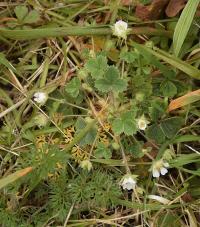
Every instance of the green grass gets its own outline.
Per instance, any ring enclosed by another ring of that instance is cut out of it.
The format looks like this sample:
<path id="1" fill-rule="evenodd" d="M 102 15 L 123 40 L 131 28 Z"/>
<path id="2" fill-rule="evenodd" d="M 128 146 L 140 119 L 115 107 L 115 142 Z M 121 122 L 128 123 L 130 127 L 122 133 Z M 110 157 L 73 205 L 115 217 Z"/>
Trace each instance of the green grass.
<path id="1" fill-rule="evenodd" d="M 200 140 L 199 83 L 199 21 L 195 14 L 199 1 L 189 1 L 179 17 L 169 19 L 164 16 L 155 21 L 143 21 L 135 17 L 135 5 L 125 6 L 118 1 L 108 1 L 65 0 L 61 1 L 29 1 L 22 3 L 18 1 L 2 3 L 0 11 L 0 140 L 0 227 L 51 226 L 161 226 L 178 227 L 186 226 L 195 227 L 199 226 L 199 212 L 200 192 L 199 188 L 200 168 L 199 144 Z M 113 34 L 113 25 L 120 19 L 128 23 L 127 40 L 120 39 Z M 156 168 L 166 167 L 168 172 L 158 178 L 153 177 Z M 132 189 L 127 191 L 125 181 L 126 177 L 131 178 Z M 38 92 L 44 96 L 44 102 L 39 103 Z M 146 5 L 150 1 L 143 1 Z M 168 162 L 169 167 L 164 166 Z"/>

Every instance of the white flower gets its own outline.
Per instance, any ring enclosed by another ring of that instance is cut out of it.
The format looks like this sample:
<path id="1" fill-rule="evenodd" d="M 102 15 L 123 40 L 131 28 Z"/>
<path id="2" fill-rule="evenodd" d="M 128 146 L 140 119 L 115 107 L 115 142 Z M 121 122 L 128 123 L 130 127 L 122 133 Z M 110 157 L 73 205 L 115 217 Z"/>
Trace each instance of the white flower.
<path id="1" fill-rule="evenodd" d="M 168 173 L 168 169 L 167 168 L 169 167 L 169 163 L 165 162 L 161 159 L 162 160 L 157 161 L 153 164 L 152 169 L 153 177 L 159 178 L 161 174 L 162 175 L 166 175 L 164 174 Z"/>
<path id="2" fill-rule="evenodd" d="M 117 21 L 114 25 L 113 27 L 112 25 L 113 35 L 114 35 L 120 38 L 126 39 L 128 30 L 129 30 L 128 28 L 128 24 L 125 22 L 121 20 Z"/>
<path id="3" fill-rule="evenodd" d="M 35 93 L 34 94 L 34 101 L 38 103 L 39 104 L 43 104 L 41 105 L 45 104 L 46 100 L 47 102 L 48 96 L 46 93 L 42 92 L 37 92 Z"/>
<path id="4" fill-rule="evenodd" d="M 88 160 L 84 160 L 80 163 L 80 167 L 83 169 L 88 171 L 89 172 L 92 168 L 92 163 Z"/>
<path id="5" fill-rule="evenodd" d="M 122 179 L 120 184 L 124 190 L 127 189 L 127 190 L 131 190 L 135 188 L 136 184 L 135 176 L 131 175 L 132 174 L 128 174 L 126 175 L 122 178 Z"/>
<path id="6" fill-rule="evenodd" d="M 144 115 L 143 115 L 138 119 L 137 120 L 137 124 L 139 129 L 141 130 L 145 130 L 147 127 L 147 126 L 150 122 L 146 119 Z"/>

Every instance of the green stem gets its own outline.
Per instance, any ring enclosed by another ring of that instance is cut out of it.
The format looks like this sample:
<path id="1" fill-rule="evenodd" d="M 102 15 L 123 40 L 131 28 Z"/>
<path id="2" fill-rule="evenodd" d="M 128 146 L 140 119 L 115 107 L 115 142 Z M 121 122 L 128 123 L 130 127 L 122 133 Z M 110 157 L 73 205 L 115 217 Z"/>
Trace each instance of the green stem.
<path id="1" fill-rule="evenodd" d="M 0 97 L 5 99 L 5 100 L 9 107 L 12 107 L 14 104 L 12 100 L 6 92 L 3 91 L 5 90 L 0 89 Z M 14 107 L 13 112 L 13 114 L 16 118 L 17 112 L 17 111 Z"/>
<path id="2" fill-rule="evenodd" d="M 2 36 L 5 38 L 9 38 L 15 40 L 24 40 L 37 39 L 42 38 L 53 37 L 74 36 L 88 36 L 107 35 L 112 34 L 112 29 L 110 28 L 81 27 L 77 27 L 76 26 L 72 27 L 69 27 L 65 28 L 61 27 L 57 28 L 42 28 L 32 29 L 16 30 L 0 29 L 0 36 Z M 164 30 L 154 29 L 156 28 L 142 27 L 134 27 L 130 32 L 130 34 L 137 34 L 156 35 L 172 37 L 172 33 L 168 31 Z"/>
<path id="3" fill-rule="evenodd" d="M 117 0 L 119 1 L 114 2 L 111 7 L 112 8 L 113 7 L 112 15 L 110 21 L 111 24 L 113 24 L 116 20 L 118 12 L 119 7 L 121 2 L 121 0 Z"/>
<path id="4" fill-rule="evenodd" d="M 116 202 L 117 203 L 126 207 L 131 208 L 142 210 L 148 210 L 150 211 L 155 210 L 166 209 L 170 209 L 174 208 L 179 207 L 182 205 L 180 204 L 165 205 L 161 204 L 162 205 L 158 204 L 141 204 L 131 201 L 131 202 L 126 200 L 118 199 L 116 199 L 114 198 Z"/>
<path id="5" fill-rule="evenodd" d="M 47 77 L 48 75 L 48 73 L 50 62 L 51 49 L 49 47 L 46 51 L 46 58 L 45 58 L 43 71 L 41 77 L 40 83 L 40 87 L 41 89 L 44 85 L 45 87 Z"/>

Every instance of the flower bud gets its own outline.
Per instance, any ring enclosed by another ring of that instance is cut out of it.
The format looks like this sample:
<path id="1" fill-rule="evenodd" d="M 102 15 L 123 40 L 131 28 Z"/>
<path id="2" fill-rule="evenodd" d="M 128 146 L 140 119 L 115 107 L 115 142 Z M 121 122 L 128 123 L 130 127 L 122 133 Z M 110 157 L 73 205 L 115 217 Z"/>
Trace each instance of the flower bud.
<path id="1" fill-rule="evenodd" d="M 37 127 L 42 127 L 46 126 L 47 122 L 48 124 L 48 119 L 44 114 L 40 113 L 39 113 L 34 117 L 33 121 L 34 120 L 35 125 L 39 126 Z"/>
<path id="2" fill-rule="evenodd" d="M 92 92 L 93 90 L 88 84 L 84 83 L 82 84 L 82 88 L 88 92 Z"/>
<path id="3" fill-rule="evenodd" d="M 88 160 L 84 160 L 80 163 L 80 167 L 83 169 L 88 171 L 89 172 L 92 168 L 92 163 Z"/>

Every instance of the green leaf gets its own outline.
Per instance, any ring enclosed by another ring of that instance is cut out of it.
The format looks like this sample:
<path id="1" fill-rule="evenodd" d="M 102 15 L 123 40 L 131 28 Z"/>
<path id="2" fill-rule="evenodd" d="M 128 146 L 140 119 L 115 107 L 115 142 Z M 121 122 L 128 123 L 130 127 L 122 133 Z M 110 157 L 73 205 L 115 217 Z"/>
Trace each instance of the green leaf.
<path id="1" fill-rule="evenodd" d="M 27 167 L 27 168 L 16 171 L 16 172 L 9 175 L 1 179 L 0 180 L 0 189 L 4 188 L 4 187 L 20 178 L 26 175 L 34 169 L 31 167 Z"/>
<path id="2" fill-rule="evenodd" d="M 40 18 L 40 15 L 38 11 L 34 10 L 33 10 L 31 11 L 30 11 L 28 15 L 24 18 L 23 23 L 26 24 L 36 23 Z"/>
<path id="3" fill-rule="evenodd" d="M 14 10 L 15 13 L 17 18 L 21 23 L 25 17 L 28 13 L 28 8 L 26 6 L 22 6 L 18 5 L 20 6 L 16 6 Z"/>
<path id="4" fill-rule="evenodd" d="M 138 58 L 138 54 L 136 52 L 132 51 L 130 52 L 122 51 L 120 54 L 120 59 L 123 60 L 128 63 L 132 63 L 136 61 L 135 60 Z"/>
<path id="5" fill-rule="evenodd" d="M 108 66 L 107 63 L 107 58 L 104 56 L 100 55 L 95 58 L 97 59 L 89 59 L 85 66 L 87 70 L 91 73 L 91 75 L 94 79 L 98 79 L 102 77 L 104 74 Z"/>
<path id="6" fill-rule="evenodd" d="M 137 128 L 135 118 L 135 113 L 133 111 L 129 111 L 127 112 L 122 114 L 120 118 L 115 119 L 112 124 L 112 128 L 114 132 L 118 135 L 122 134 L 120 133 L 125 133 L 127 135 L 132 135 L 136 133 L 137 132 Z"/>
<path id="7" fill-rule="evenodd" d="M 138 143 L 133 144 L 128 147 L 127 149 L 132 155 L 133 153 L 134 158 L 140 158 L 144 156 L 144 152 L 142 152 L 143 147 L 143 143 L 138 142 Z"/>
<path id="8" fill-rule="evenodd" d="M 193 153 L 191 154 L 181 154 L 177 157 L 171 160 L 170 162 L 170 166 L 173 167 L 181 167 L 188 164 L 195 162 L 199 162 L 200 161 L 200 157 L 199 154 Z"/>
<path id="9" fill-rule="evenodd" d="M 153 140 L 154 140 L 158 143 L 163 143 L 165 140 L 165 136 L 159 124 L 155 124 L 151 125 L 151 126 L 147 128 L 146 133 L 147 137 L 148 137 Z"/>
<path id="10" fill-rule="evenodd" d="M 167 108 L 167 106 L 164 102 L 164 101 L 159 99 L 157 100 L 153 100 L 151 104 L 151 107 L 149 107 L 149 111 L 152 121 L 156 121 L 160 119 L 166 112 Z"/>
<path id="11" fill-rule="evenodd" d="M 80 78 L 74 77 L 67 85 L 65 89 L 66 92 L 70 95 L 75 98 L 78 96 L 80 87 L 81 85 L 81 83 L 79 79 Z"/>
<path id="12" fill-rule="evenodd" d="M 200 136 L 198 135 L 193 135 L 187 134 L 189 135 L 185 135 L 177 136 L 173 142 L 175 143 L 179 143 L 186 142 L 196 141 L 200 142 Z"/>
<path id="13" fill-rule="evenodd" d="M 97 131 L 96 127 L 92 127 L 84 136 L 80 141 L 79 144 L 81 146 L 87 145 L 91 145 L 94 141 L 97 135 Z M 78 119 L 75 125 L 76 129 L 76 135 L 80 133 L 86 128 L 87 124 L 83 118 L 78 118 Z"/>
<path id="14" fill-rule="evenodd" d="M 171 117 L 173 118 L 169 118 L 162 121 L 160 125 L 163 132 L 167 138 L 171 138 L 174 137 L 183 124 L 183 119 L 180 117 Z"/>
<path id="15" fill-rule="evenodd" d="M 146 134 L 149 138 L 154 140 L 158 143 L 161 143 L 165 141 L 166 137 L 169 139 L 174 137 L 183 124 L 183 119 L 180 117 L 173 117 L 164 120 L 159 124 L 154 124 L 147 128 L 146 133 Z"/>
<path id="16" fill-rule="evenodd" d="M 182 12 L 177 24 L 176 25 L 173 38 L 173 42 L 174 52 L 175 56 L 178 56 L 180 52 L 182 46 L 187 35 L 191 25 L 197 8 L 199 4 L 200 0 L 188 0 L 188 1 Z"/>
<path id="17" fill-rule="evenodd" d="M 163 215 L 165 216 L 159 216 L 158 219 L 158 225 L 161 226 L 179 227 L 181 227 L 182 226 L 181 219 L 180 217 L 173 214 L 171 214 L 168 212 L 167 212 Z"/>
<path id="18" fill-rule="evenodd" d="M 158 68 L 164 75 L 167 75 L 169 70 L 168 67 L 162 64 L 161 63 L 158 59 L 157 60 L 149 50 L 152 50 L 144 45 L 141 45 L 134 42 L 132 42 L 133 45 L 139 52 L 147 61 L 148 62 L 152 64 Z"/>
<path id="19" fill-rule="evenodd" d="M 174 83 L 170 81 L 166 80 L 167 81 L 163 81 L 160 86 L 160 88 L 162 92 L 165 97 L 175 97 L 173 96 L 177 94 L 177 89 Z"/>
<path id="20" fill-rule="evenodd" d="M 150 74 L 152 70 L 151 67 L 147 66 L 143 66 L 142 68 L 142 72 L 143 70 L 144 74 L 149 75 Z"/>
<path id="21" fill-rule="evenodd" d="M 117 92 L 121 92 L 125 90 L 127 86 L 127 81 L 124 80 L 119 78 L 119 70 L 114 66 L 109 66 L 105 74 L 104 78 L 100 79 L 95 81 L 95 86 L 99 91 L 104 92 L 114 91 Z"/>
<path id="22" fill-rule="evenodd" d="M 173 66 L 178 69 L 184 72 L 188 75 L 194 78 L 199 79 L 200 79 L 200 70 L 199 70 L 195 67 L 185 62 L 174 56 L 169 54 L 168 52 L 161 50 L 158 48 L 154 47 L 154 49 L 149 48 L 136 43 L 132 42 L 133 46 L 135 46 L 140 52 L 144 57 L 152 59 L 151 54 Z M 162 65 L 159 61 L 155 61 L 156 59 L 151 62 L 153 64 L 161 70 L 163 74 L 167 75 L 169 71 L 166 66 Z M 163 71 L 167 70 L 166 71 L 166 72 Z M 167 71 L 167 74 L 166 73 Z"/>
<path id="23" fill-rule="evenodd" d="M 0 53 L 0 64 L 1 64 L 7 67 L 7 68 L 12 70 L 16 72 L 16 70 L 8 60 L 6 59 L 4 54 L 2 53 Z"/>
<path id="24" fill-rule="evenodd" d="M 112 156 L 111 150 L 106 147 L 103 143 L 99 143 L 96 150 L 95 151 L 95 157 L 100 158 L 110 159 Z"/>

